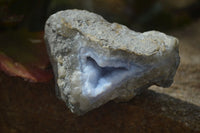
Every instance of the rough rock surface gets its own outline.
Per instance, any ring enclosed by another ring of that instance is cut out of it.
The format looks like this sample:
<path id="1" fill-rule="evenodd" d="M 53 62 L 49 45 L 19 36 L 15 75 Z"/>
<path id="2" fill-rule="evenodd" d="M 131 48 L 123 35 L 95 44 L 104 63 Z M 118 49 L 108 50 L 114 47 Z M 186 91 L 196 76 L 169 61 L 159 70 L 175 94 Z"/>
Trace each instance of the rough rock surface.
<path id="1" fill-rule="evenodd" d="M 179 64 L 178 41 L 176 38 L 164 34 L 157 31 L 152 31 L 141 33 L 135 32 L 122 25 L 115 23 L 110 23 L 98 15 L 87 11 L 75 10 L 67 10 L 65 11 L 61 11 L 49 17 L 45 26 L 45 38 L 48 51 L 54 71 L 56 83 L 57 83 L 56 90 L 60 98 L 66 102 L 71 111 L 78 114 L 82 114 L 95 108 L 111 100 L 122 101 L 127 101 L 140 92 L 153 84 L 164 87 L 168 87 L 172 84 L 174 75 Z"/>

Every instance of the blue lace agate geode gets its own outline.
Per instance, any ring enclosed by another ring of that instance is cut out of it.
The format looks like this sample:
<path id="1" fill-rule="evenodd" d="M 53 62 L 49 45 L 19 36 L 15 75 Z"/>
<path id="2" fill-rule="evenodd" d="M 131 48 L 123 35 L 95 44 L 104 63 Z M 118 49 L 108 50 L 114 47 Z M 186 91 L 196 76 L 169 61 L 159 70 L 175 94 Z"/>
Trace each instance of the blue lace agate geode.
<path id="1" fill-rule="evenodd" d="M 175 73 L 179 64 L 178 41 L 176 38 L 157 31 L 152 31 L 141 33 L 135 32 L 122 25 L 115 23 L 110 23 L 98 15 L 87 11 L 75 10 L 64 10 L 50 16 L 45 25 L 45 38 L 48 51 L 54 71 L 56 82 L 56 87 L 57 93 L 61 99 L 65 101 L 72 112 L 79 114 L 83 114 L 111 100 L 126 101 L 130 100 L 134 96 L 150 86 L 155 84 L 159 86 L 168 87 L 172 84 Z"/>

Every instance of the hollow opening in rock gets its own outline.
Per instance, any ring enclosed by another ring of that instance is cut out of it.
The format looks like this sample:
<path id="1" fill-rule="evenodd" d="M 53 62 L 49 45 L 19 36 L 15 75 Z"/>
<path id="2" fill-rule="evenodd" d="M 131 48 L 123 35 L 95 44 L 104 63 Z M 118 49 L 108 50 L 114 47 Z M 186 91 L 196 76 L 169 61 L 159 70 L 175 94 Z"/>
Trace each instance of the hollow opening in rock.
<path id="1" fill-rule="evenodd" d="M 93 67 L 94 66 L 98 69 L 96 70 L 100 70 L 101 77 L 105 77 L 108 76 L 114 72 L 118 71 L 118 72 L 122 71 L 120 72 L 125 71 L 129 70 L 128 69 L 124 67 L 100 67 L 93 58 L 89 57 L 87 57 L 87 62 L 91 63 L 92 65 L 93 63 Z"/>
<path id="2" fill-rule="evenodd" d="M 88 56 L 86 57 L 86 61 L 84 65 L 82 65 L 83 75 L 83 81 L 84 87 L 82 91 L 85 96 L 94 97 L 99 96 L 97 95 L 101 94 L 106 91 L 111 90 L 114 88 L 115 88 L 125 79 L 131 74 L 130 70 L 125 66 L 118 67 L 112 66 L 106 67 L 102 67 L 98 65 L 97 61 L 95 61 L 92 57 Z M 118 66 L 117 64 L 116 66 Z"/>

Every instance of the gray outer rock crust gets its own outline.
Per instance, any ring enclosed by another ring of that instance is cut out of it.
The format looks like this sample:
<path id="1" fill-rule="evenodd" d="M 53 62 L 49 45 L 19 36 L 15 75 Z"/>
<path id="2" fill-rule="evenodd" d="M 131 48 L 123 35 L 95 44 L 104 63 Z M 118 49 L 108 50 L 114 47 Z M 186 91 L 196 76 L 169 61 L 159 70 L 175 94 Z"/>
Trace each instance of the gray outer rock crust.
<path id="1" fill-rule="evenodd" d="M 45 38 L 48 51 L 55 75 L 56 85 L 56 90 L 59 97 L 66 102 L 71 111 L 78 114 L 83 114 L 111 100 L 122 101 L 127 101 L 143 90 L 154 84 L 159 86 L 168 87 L 172 84 L 174 76 L 180 61 L 178 49 L 178 40 L 173 37 L 157 31 L 150 31 L 142 33 L 135 32 L 122 25 L 115 23 L 110 23 L 98 15 L 87 11 L 79 10 L 67 10 L 65 11 L 61 11 L 49 17 L 45 26 Z M 90 81 L 85 79 L 89 77 Z"/>

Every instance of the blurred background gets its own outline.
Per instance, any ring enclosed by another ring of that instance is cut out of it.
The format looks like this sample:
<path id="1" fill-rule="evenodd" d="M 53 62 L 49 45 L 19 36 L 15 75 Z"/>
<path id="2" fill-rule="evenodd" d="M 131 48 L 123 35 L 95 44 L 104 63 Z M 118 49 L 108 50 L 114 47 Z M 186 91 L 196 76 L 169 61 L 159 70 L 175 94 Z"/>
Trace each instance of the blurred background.
<path id="1" fill-rule="evenodd" d="M 174 29 L 181 28 L 196 20 L 200 17 L 200 0 L 28 0 L 0 0 L 0 30 L 6 30 L 23 28 L 27 28 L 31 31 L 38 31 L 43 30 L 45 22 L 50 15 L 56 12 L 61 10 L 72 9 L 82 9 L 94 12 L 101 15 L 106 19 L 111 22 L 117 22 L 126 25 L 130 28 L 138 31 L 155 30 L 160 30 L 164 31 Z"/>
<path id="2" fill-rule="evenodd" d="M 149 132 L 176 133 L 200 132 L 200 0 L 0 0 L 0 132 L 3 133 L 47 133 L 85 132 L 90 133 L 102 132 L 119 133 L 131 133 L 136 132 L 145 133 Z M 62 101 L 56 98 L 54 90 L 55 83 L 54 83 L 52 70 L 46 50 L 44 39 L 44 30 L 45 22 L 50 15 L 58 11 L 67 9 L 82 9 L 97 13 L 110 22 L 116 22 L 125 25 L 131 29 L 139 32 L 143 32 L 149 30 L 157 30 L 176 37 L 179 39 L 179 50 L 181 61 L 178 69 L 171 87 L 165 88 L 153 86 L 140 95 L 137 96 L 127 103 L 118 103 L 110 102 L 101 107 L 90 112 L 83 116 L 79 117 L 71 113 L 70 111 Z"/>

